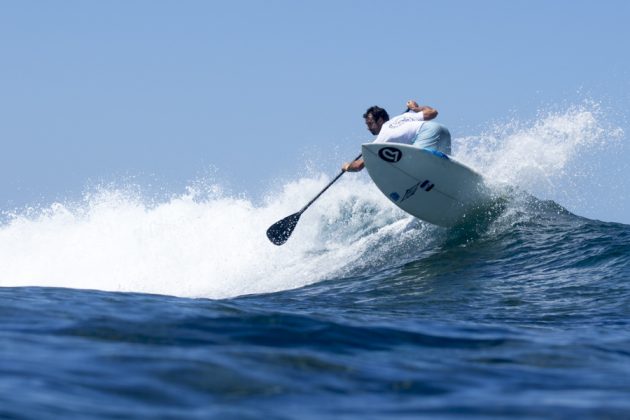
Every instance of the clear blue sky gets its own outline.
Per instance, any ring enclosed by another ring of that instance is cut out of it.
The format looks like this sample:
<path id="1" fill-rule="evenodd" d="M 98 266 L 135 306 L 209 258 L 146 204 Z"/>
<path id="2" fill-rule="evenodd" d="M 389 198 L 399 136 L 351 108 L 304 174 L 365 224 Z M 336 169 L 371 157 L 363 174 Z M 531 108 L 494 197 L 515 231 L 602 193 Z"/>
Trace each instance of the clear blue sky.
<path id="1" fill-rule="evenodd" d="M 319 158 L 332 151 L 336 158 L 323 159 L 325 169 L 338 170 L 338 156 L 352 157 L 358 153 L 360 143 L 370 139 L 360 116 L 369 105 L 378 104 L 397 112 L 406 99 L 414 98 L 439 108 L 441 120 L 457 135 L 476 135 L 482 127 L 515 114 L 524 119 L 533 118 L 541 107 L 577 102 L 586 96 L 601 102 L 611 111 L 610 122 L 630 133 L 627 114 L 630 109 L 630 2 L 621 0 L 596 2 L 575 0 L 395 2 L 357 1 L 245 1 L 237 2 L 131 0 L 129 1 L 5 1 L 0 3 L 0 211 L 24 205 L 80 196 L 87 184 L 99 182 L 123 182 L 130 177 L 139 183 L 157 185 L 175 193 L 193 180 L 212 172 L 236 193 L 258 194 L 275 181 L 303 173 L 301 162 L 306 153 Z M 629 222 L 622 209 L 601 217 Z"/>

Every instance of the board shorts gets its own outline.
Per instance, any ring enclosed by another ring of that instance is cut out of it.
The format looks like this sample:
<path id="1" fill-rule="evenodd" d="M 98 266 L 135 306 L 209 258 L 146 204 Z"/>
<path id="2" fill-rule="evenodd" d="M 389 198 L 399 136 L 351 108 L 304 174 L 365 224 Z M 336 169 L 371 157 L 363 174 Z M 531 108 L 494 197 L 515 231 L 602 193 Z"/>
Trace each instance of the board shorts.
<path id="1" fill-rule="evenodd" d="M 426 148 L 435 150 L 451 155 L 451 136 L 449 130 L 441 124 L 430 121 L 425 121 L 419 129 L 413 142 L 413 145 L 420 148 Z"/>

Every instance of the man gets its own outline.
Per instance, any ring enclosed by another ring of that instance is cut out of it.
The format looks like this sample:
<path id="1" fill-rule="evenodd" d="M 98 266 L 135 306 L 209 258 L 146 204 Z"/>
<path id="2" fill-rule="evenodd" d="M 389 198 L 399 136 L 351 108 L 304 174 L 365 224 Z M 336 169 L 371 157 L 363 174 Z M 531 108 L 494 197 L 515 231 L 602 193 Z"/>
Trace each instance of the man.
<path id="1" fill-rule="evenodd" d="M 368 129 L 373 134 L 378 136 L 373 142 L 382 143 L 388 142 L 410 144 L 421 148 L 428 148 L 440 151 L 447 154 L 451 154 L 451 137 L 447 128 L 442 125 L 429 120 L 434 119 L 438 114 L 437 110 L 427 106 L 420 106 L 411 99 L 407 104 L 408 111 L 390 120 L 386 111 L 378 106 L 370 107 L 363 116 Z M 347 162 L 342 167 L 342 171 L 356 172 L 364 169 L 364 162 L 362 158 L 352 162 Z"/>

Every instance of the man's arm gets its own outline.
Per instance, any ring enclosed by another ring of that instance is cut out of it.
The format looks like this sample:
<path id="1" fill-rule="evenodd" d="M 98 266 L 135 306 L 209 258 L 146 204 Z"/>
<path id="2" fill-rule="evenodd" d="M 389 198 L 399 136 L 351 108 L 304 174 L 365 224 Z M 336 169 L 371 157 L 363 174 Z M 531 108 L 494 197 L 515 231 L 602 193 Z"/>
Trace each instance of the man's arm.
<path id="1" fill-rule="evenodd" d="M 436 118 L 438 114 L 437 110 L 428 106 L 422 106 L 418 105 L 414 100 L 407 101 L 407 106 L 410 110 L 418 113 L 422 112 L 424 120 L 427 121 Z"/>

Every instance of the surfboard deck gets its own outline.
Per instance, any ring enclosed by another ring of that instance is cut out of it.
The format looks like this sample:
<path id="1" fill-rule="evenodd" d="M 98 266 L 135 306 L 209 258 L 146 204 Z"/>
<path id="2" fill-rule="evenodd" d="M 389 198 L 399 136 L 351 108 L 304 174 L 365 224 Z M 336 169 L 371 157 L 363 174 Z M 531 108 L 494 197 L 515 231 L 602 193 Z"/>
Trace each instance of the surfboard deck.
<path id="1" fill-rule="evenodd" d="M 445 154 L 428 149 L 421 149 L 407 144 L 389 143 L 368 143 L 362 145 L 363 158 L 368 172 L 376 186 L 396 205 L 408 213 L 424 221 L 446 227 L 451 227 L 462 221 L 467 213 L 482 205 L 491 201 L 491 196 L 482 176 L 471 168 Z"/>

